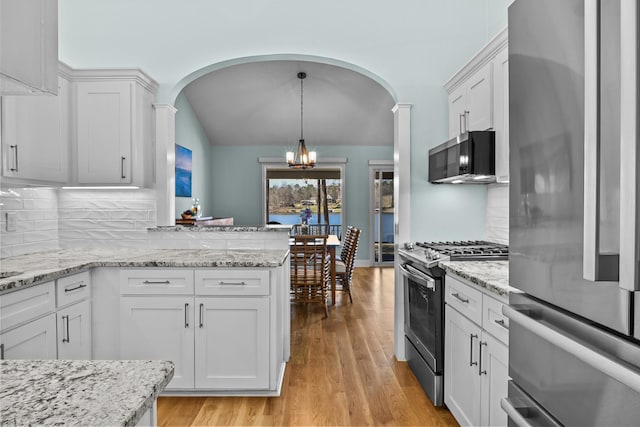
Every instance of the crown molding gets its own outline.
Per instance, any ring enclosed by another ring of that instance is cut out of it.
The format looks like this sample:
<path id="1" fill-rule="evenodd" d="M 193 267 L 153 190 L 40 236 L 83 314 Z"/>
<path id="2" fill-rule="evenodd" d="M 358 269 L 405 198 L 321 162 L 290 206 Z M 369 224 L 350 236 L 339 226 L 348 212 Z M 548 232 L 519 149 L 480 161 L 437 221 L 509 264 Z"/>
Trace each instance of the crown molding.
<path id="1" fill-rule="evenodd" d="M 156 81 L 143 71 L 137 68 L 105 68 L 83 69 L 74 69 L 65 64 L 60 63 L 64 66 L 64 72 L 69 76 L 68 79 L 74 81 L 101 81 L 107 79 L 111 81 L 118 80 L 129 81 L 133 80 L 147 90 L 153 93 L 157 92 L 159 85 Z"/>

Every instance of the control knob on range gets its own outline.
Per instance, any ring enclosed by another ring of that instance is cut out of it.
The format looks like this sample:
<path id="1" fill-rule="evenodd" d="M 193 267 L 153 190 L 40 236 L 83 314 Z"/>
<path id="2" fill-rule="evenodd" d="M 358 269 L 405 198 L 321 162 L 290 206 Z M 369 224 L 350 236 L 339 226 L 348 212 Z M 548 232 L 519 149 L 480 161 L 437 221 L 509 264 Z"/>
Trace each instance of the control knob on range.
<path id="1" fill-rule="evenodd" d="M 426 259 L 431 260 L 435 260 L 440 258 L 440 253 L 432 249 L 427 249 L 423 252 L 425 252 Z"/>

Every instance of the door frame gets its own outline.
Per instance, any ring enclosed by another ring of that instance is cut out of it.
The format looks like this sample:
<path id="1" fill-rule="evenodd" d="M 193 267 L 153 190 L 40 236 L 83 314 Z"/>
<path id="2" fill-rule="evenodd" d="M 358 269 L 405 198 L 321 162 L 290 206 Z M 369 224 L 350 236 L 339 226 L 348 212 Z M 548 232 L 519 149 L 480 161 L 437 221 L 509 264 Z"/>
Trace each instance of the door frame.
<path id="1" fill-rule="evenodd" d="M 372 266 L 380 267 L 383 266 L 393 266 L 395 261 L 389 261 L 385 262 L 381 261 L 376 262 L 374 245 L 375 243 L 375 233 L 377 225 L 374 218 L 375 200 L 377 196 L 375 193 L 375 184 L 374 186 L 376 172 L 393 172 L 395 181 L 394 164 L 393 160 L 369 160 L 369 231 L 369 248 L 371 255 L 370 260 Z M 394 240 L 396 237 L 394 229 Z"/>

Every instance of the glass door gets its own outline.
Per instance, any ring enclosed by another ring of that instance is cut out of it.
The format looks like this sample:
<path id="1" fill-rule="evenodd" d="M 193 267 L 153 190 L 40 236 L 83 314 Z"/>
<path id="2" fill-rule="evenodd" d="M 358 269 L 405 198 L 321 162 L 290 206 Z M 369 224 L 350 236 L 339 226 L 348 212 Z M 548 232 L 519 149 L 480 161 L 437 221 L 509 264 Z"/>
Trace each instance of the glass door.
<path id="1" fill-rule="evenodd" d="M 371 227 L 373 263 L 378 266 L 383 265 L 393 265 L 394 257 L 394 175 L 392 167 L 374 167 L 371 171 L 372 183 L 371 181 L 372 195 Z"/>

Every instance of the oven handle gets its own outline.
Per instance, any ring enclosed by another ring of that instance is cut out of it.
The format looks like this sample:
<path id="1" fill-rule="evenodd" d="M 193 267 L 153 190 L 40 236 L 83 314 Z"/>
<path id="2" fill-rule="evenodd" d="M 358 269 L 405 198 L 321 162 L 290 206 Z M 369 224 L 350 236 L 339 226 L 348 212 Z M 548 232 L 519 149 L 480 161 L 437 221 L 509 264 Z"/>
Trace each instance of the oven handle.
<path id="1" fill-rule="evenodd" d="M 400 264 L 399 267 L 405 276 L 414 280 L 431 290 L 435 290 L 435 280 L 409 264 L 405 263 L 406 264 Z"/>

